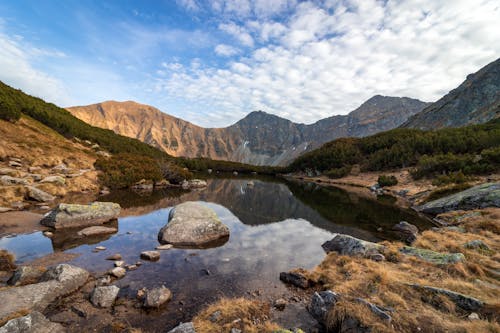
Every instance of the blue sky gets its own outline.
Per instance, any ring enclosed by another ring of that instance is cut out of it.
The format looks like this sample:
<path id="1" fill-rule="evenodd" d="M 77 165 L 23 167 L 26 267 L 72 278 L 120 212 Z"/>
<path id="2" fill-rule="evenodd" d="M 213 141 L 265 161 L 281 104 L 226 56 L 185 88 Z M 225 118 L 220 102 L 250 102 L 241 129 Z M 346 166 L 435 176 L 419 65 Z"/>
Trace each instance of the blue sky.
<path id="1" fill-rule="evenodd" d="M 300 122 L 310 123 L 328 116 L 347 113 L 375 94 L 413 97 L 432 102 L 463 81 L 466 76 L 500 56 L 500 5 L 494 0 L 331 1 L 259 0 L 81 1 L 18 0 L 0 2 L 0 80 L 62 106 L 83 105 L 108 100 L 133 100 L 155 106 L 165 112 L 204 126 L 227 126 L 254 110 L 263 110 Z"/>

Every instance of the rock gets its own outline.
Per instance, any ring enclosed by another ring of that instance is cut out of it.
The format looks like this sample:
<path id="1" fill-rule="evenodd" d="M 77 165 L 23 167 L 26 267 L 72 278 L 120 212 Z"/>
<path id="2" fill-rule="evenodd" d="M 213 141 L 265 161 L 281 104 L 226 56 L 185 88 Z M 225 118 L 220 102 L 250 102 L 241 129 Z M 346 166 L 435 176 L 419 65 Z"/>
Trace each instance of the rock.
<path id="1" fill-rule="evenodd" d="M 486 244 L 481 240 L 472 240 L 464 244 L 464 247 L 468 249 L 476 249 L 485 251 L 489 251 L 491 250 L 487 244 Z"/>
<path id="2" fill-rule="evenodd" d="M 340 294 L 334 292 L 330 290 L 325 290 L 327 291 L 315 292 L 313 295 L 308 309 L 312 316 L 320 323 L 324 325 L 327 319 L 327 315 L 331 308 L 335 306 L 335 305 L 340 299 Z"/>
<path id="3" fill-rule="evenodd" d="M 443 295 L 447 297 L 452 301 L 459 307 L 467 311 L 477 311 L 481 309 L 484 305 L 484 303 L 476 298 L 445 289 L 428 286 L 421 285 L 417 284 L 410 284 L 410 286 L 414 288 L 423 293 L 427 292 L 429 293 Z"/>
<path id="4" fill-rule="evenodd" d="M 280 275 L 280 280 L 286 283 L 291 284 L 300 288 L 304 289 L 308 288 L 312 285 L 312 281 L 311 281 L 305 276 L 299 272 L 281 272 Z"/>
<path id="5" fill-rule="evenodd" d="M 165 244 L 163 245 L 158 246 L 154 249 L 159 250 L 168 250 L 174 247 L 173 246 L 172 244 Z"/>
<path id="6" fill-rule="evenodd" d="M 190 188 L 202 188 L 207 186 L 207 182 L 205 180 L 197 179 L 193 179 L 188 181 L 189 187 Z"/>
<path id="7" fill-rule="evenodd" d="M 468 319 L 471 321 L 476 320 L 480 320 L 480 318 L 478 314 L 474 312 L 473 312 L 469 314 Z"/>
<path id="8" fill-rule="evenodd" d="M 29 166 L 28 171 L 31 173 L 36 173 L 42 170 L 42 168 L 40 167 L 32 167 L 34 166 L 30 167 Z"/>
<path id="9" fill-rule="evenodd" d="M 69 170 L 66 164 L 62 163 L 58 165 L 53 167 L 51 170 L 52 173 L 64 173 L 62 174 L 68 173 L 68 169 Z"/>
<path id="10" fill-rule="evenodd" d="M 96 286 L 105 286 L 110 284 L 111 282 L 111 277 L 109 275 L 105 275 L 97 279 L 96 284 Z"/>
<path id="11" fill-rule="evenodd" d="M 38 181 L 42 180 L 42 176 L 41 174 L 37 174 L 29 173 L 31 174 L 27 174 L 27 178 L 28 177 L 35 181 Z"/>
<path id="12" fill-rule="evenodd" d="M 374 253 L 376 254 L 370 254 L 368 258 L 374 261 L 378 262 L 385 261 L 385 256 L 379 253 Z"/>
<path id="13" fill-rule="evenodd" d="M 12 207 L 17 210 L 23 210 L 28 207 L 30 206 L 30 204 L 25 202 L 20 201 L 16 201 L 11 203 L 11 207 Z"/>
<path id="14" fill-rule="evenodd" d="M 431 263 L 438 264 L 451 264 L 459 262 L 465 261 L 465 256 L 461 253 L 445 253 L 437 252 L 430 250 L 406 246 L 402 248 L 401 247 L 400 252 L 404 254 L 414 256 Z"/>
<path id="15" fill-rule="evenodd" d="M 119 261 L 115 261 L 114 264 L 115 267 L 123 267 L 125 264 L 125 262 L 120 260 Z"/>
<path id="16" fill-rule="evenodd" d="M 9 161 L 9 166 L 12 167 L 22 167 L 22 164 L 21 163 L 17 161 L 11 161 L 13 160 Z"/>
<path id="17" fill-rule="evenodd" d="M 233 175 L 237 176 L 238 174 L 238 172 L 237 171 L 233 171 Z"/>
<path id="18" fill-rule="evenodd" d="M 22 178 L 18 178 L 5 175 L 0 177 L 0 183 L 7 186 L 10 185 L 29 185 L 29 184 L 28 180 Z"/>
<path id="19" fill-rule="evenodd" d="M 79 319 L 77 315 L 73 311 L 69 310 L 64 310 L 64 311 L 51 315 L 49 318 L 50 321 L 70 326 L 72 325 Z"/>
<path id="20" fill-rule="evenodd" d="M 144 179 L 143 179 L 131 186 L 132 189 L 146 191 L 152 191 L 153 189 L 153 183 L 149 182 Z"/>
<path id="21" fill-rule="evenodd" d="M 276 309 L 280 311 L 284 310 L 287 304 L 287 301 L 285 299 L 281 298 L 276 300 L 275 300 L 273 305 Z"/>
<path id="22" fill-rule="evenodd" d="M 169 333 L 196 333 L 194 326 L 192 322 L 188 322 L 186 323 L 182 323 L 180 324 L 176 327 L 168 332 Z"/>
<path id="23" fill-rule="evenodd" d="M 163 179 L 159 181 L 154 184 L 154 187 L 161 188 L 168 187 L 172 186 L 170 182 L 167 180 L 165 179 Z"/>
<path id="24" fill-rule="evenodd" d="M 93 305 L 99 307 L 111 307 L 114 303 L 120 289 L 116 286 L 101 286 L 95 287 L 90 296 L 90 300 Z"/>
<path id="25" fill-rule="evenodd" d="M 401 221 L 393 226 L 391 229 L 397 233 L 400 239 L 409 245 L 413 243 L 417 238 L 418 232 L 418 228 L 415 226 L 405 221 Z"/>
<path id="26" fill-rule="evenodd" d="M 209 316 L 209 320 L 213 323 L 217 322 L 220 318 L 221 316 L 221 312 L 222 311 L 218 310 L 216 311 Z"/>
<path id="27" fill-rule="evenodd" d="M 186 202 L 176 206 L 170 211 L 168 224 L 163 227 L 159 232 L 158 237 L 159 244 L 172 244 L 175 246 L 202 246 L 221 239 L 229 237 L 229 228 L 222 223 L 212 209 L 195 202 Z"/>
<path id="28" fill-rule="evenodd" d="M 256 184 L 252 181 L 248 181 L 247 184 L 248 187 L 252 187 Z"/>
<path id="29" fill-rule="evenodd" d="M 51 232 L 49 231 L 45 231 L 44 230 L 43 235 L 49 238 L 53 237 L 55 235 Z"/>
<path id="30" fill-rule="evenodd" d="M 170 290 L 168 289 L 163 286 L 159 288 L 155 288 L 151 290 L 147 291 L 146 296 L 144 302 L 144 307 L 151 308 L 158 308 L 162 305 L 167 302 L 172 298 L 172 294 Z"/>
<path id="31" fill-rule="evenodd" d="M 0 322 L 1 322 L 15 315 L 23 312 L 38 311 L 43 311 L 51 303 L 58 298 L 71 293 L 75 291 L 85 284 L 89 276 L 87 271 L 77 267 L 66 264 L 61 264 L 48 269 L 41 278 L 41 282 L 18 287 L 0 290 Z"/>
<path id="32" fill-rule="evenodd" d="M 239 329 L 235 328 L 231 328 L 231 329 L 230 333 L 241 333 L 243 332 Z"/>
<path id="33" fill-rule="evenodd" d="M 152 261 L 156 261 L 160 259 L 160 252 L 156 251 L 145 251 L 141 253 L 140 257 L 143 259 Z"/>
<path id="34" fill-rule="evenodd" d="M 124 268 L 120 267 L 116 267 L 110 270 L 110 274 L 119 279 L 124 277 L 126 274 L 126 270 Z"/>
<path id="35" fill-rule="evenodd" d="M 54 175 L 52 176 L 48 176 L 41 180 L 41 183 L 53 183 L 59 185 L 65 185 L 66 181 L 65 178 L 64 178 L 60 176 Z"/>
<path id="36" fill-rule="evenodd" d="M 5 175 L 13 177 L 20 177 L 22 174 L 22 172 L 18 170 L 9 168 L 0 168 L 0 175 Z"/>
<path id="37" fill-rule="evenodd" d="M 83 236 L 87 237 L 104 234 L 109 234 L 116 233 L 118 230 L 115 228 L 100 226 L 91 226 L 93 227 L 88 227 L 81 230 L 77 233 L 79 236 Z"/>
<path id="38" fill-rule="evenodd" d="M 51 322 L 47 318 L 37 311 L 33 311 L 33 312 L 25 316 L 9 320 L 4 326 L 0 327 L 0 333 L 62 333 L 66 332 L 65 328 L 60 324 Z"/>
<path id="39" fill-rule="evenodd" d="M 50 210 L 50 206 L 44 205 L 38 207 L 40 208 L 38 209 L 43 210 Z"/>
<path id="40" fill-rule="evenodd" d="M 500 207 L 500 183 L 485 183 L 468 189 L 427 203 L 421 206 L 415 207 L 416 210 L 427 214 L 437 214 L 455 210 L 467 210 L 484 208 L 489 207 Z"/>
<path id="41" fill-rule="evenodd" d="M 29 284 L 33 283 L 37 283 L 44 273 L 47 270 L 39 267 L 26 266 L 18 267 L 12 276 L 7 282 L 9 285 L 16 286 Z"/>
<path id="42" fill-rule="evenodd" d="M 138 266 L 134 264 L 135 265 L 130 265 L 126 266 L 127 270 L 133 271 L 134 270 L 138 269 Z"/>
<path id="43" fill-rule="evenodd" d="M 374 254 L 379 254 L 379 251 L 383 250 L 384 246 L 374 243 L 366 241 L 347 235 L 342 234 L 338 234 L 333 238 L 322 245 L 323 249 L 328 253 L 335 251 L 342 255 L 360 256 L 367 257 Z"/>
<path id="44" fill-rule="evenodd" d="M 115 254 L 114 254 L 110 256 L 107 257 L 106 260 L 111 260 L 115 261 L 123 259 L 122 258 L 121 254 L 117 253 Z"/>
<path id="45" fill-rule="evenodd" d="M 0 207 L 0 213 L 3 213 L 8 212 L 13 210 L 12 208 L 8 207 Z"/>
<path id="46" fill-rule="evenodd" d="M 98 246 L 94 248 L 97 250 L 100 251 L 106 250 L 106 247 L 102 246 Z"/>
<path id="47" fill-rule="evenodd" d="M 84 227 L 88 226 L 99 225 L 114 219 L 118 218 L 121 209 L 119 204 L 108 202 L 95 202 L 88 205 L 69 204 L 61 203 L 55 208 L 44 216 L 40 223 L 43 225 L 57 229 L 73 227 Z"/>

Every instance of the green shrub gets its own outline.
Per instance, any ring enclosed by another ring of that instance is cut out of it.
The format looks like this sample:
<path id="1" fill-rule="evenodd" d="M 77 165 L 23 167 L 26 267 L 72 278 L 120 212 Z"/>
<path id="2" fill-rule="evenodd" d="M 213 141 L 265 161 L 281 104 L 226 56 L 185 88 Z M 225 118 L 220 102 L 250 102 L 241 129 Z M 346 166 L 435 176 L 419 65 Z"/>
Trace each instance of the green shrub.
<path id="1" fill-rule="evenodd" d="M 484 162 L 494 165 L 500 165 L 500 146 L 496 147 L 495 147 L 483 150 L 481 153 L 481 157 L 486 161 Z"/>
<path id="2" fill-rule="evenodd" d="M 397 184 L 398 182 L 397 178 L 395 176 L 391 175 L 390 176 L 384 175 L 380 175 L 378 178 L 378 184 L 382 187 L 389 186 L 393 186 Z"/>
<path id="3" fill-rule="evenodd" d="M 437 186 L 455 183 L 456 184 L 461 184 L 466 182 L 470 180 L 470 177 L 465 176 L 462 171 L 457 171 L 459 172 L 453 172 L 449 174 L 440 175 L 435 178 L 432 182 L 433 185 Z"/>
<path id="4" fill-rule="evenodd" d="M 14 122 L 15 121 L 19 120 L 21 113 L 19 109 L 11 102 L 7 100 L 0 100 L 0 119 L 1 119 Z"/>
<path id="5" fill-rule="evenodd" d="M 326 176 L 332 179 L 335 179 L 344 177 L 348 175 L 351 171 L 352 167 L 350 166 L 346 166 L 344 167 L 332 169 L 326 172 L 325 173 Z"/>
<path id="6" fill-rule="evenodd" d="M 163 177 L 167 180 L 172 184 L 179 184 L 186 180 L 191 179 L 194 175 L 186 169 L 179 166 L 175 164 L 168 162 L 163 162 L 160 167 Z"/>

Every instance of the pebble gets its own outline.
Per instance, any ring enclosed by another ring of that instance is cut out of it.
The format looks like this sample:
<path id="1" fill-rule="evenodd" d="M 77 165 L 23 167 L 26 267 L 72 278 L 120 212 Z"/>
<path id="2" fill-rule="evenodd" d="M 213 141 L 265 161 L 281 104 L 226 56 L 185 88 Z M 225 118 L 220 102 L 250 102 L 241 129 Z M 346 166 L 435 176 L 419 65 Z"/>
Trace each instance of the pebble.
<path id="1" fill-rule="evenodd" d="M 468 319 L 472 321 L 473 320 L 478 320 L 480 319 L 478 314 L 474 312 L 472 312 L 468 317 Z"/>
<path id="2" fill-rule="evenodd" d="M 274 302 L 274 306 L 277 310 L 281 311 L 285 309 L 287 302 L 285 299 L 281 298 L 279 299 L 278 299 Z"/>
<path id="3" fill-rule="evenodd" d="M 136 265 L 130 265 L 126 267 L 128 270 L 132 271 L 138 269 L 138 266 Z"/>
<path id="4" fill-rule="evenodd" d="M 125 264 L 125 262 L 121 260 L 118 260 L 114 262 L 114 266 L 117 267 L 123 267 Z"/>
<path id="5" fill-rule="evenodd" d="M 164 244 L 166 245 L 161 245 L 156 247 L 156 250 L 168 250 L 174 247 L 173 246 L 172 244 Z"/>
<path id="6" fill-rule="evenodd" d="M 95 249 L 99 251 L 107 250 L 106 249 L 106 247 L 102 246 L 97 246 Z"/>
<path id="7" fill-rule="evenodd" d="M 45 231 L 44 230 L 43 235 L 50 238 L 54 236 L 55 235 L 51 232 L 49 231 Z"/>
<path id="8" fill-rule="evenodd" d="M 115 253 L 117 254 L 114 254 L 110 256 L 107 257 L 106 260 L 111 260 L 115 261 L 123 259 L 122 258 L 122 257 L 119 253 Z"/>

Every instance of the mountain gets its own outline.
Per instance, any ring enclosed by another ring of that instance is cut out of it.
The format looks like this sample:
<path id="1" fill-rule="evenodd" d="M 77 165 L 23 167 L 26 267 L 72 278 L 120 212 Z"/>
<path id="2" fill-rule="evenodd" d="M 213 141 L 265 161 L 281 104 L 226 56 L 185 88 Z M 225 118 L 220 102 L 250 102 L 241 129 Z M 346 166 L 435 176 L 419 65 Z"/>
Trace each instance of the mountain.
<path id="1" fill-rule="evenodd" d="M 286 119 L 260 111 L 252 112 L 236 123 L 226 128 L 203 128 L 183 120 L 164 113 L 154 107 L 130 101 L 124 102 L 109 101 L 91 105 L 66 108 L 75 116 L 92 125 L 112 130 L 120 134 L 137 139 L 159 148 L 173 156 L 202 157 L 260 165 L 284 165 L 304 152 L 315 148 L 328 141 L 345 136 L 365 136 L 391 129 L 400 125 L 411 116 L 419 112 L 429 104 L 415 99 L 382 96 L 376 95 L 348 115 L 330 117 L 309 125 L 294 123 Z"/>
<path id="2" fill-rule="evenodd" d="M 423 111 L 415 115 L 402 125 L 402 127 L 423 129 L 427 130 L 448 127 L 458 127 L 466 125 L 483 123 L 495 118 L 500 117 L 500 58 L 495 61 L 487 65 L 474 74 L 470 74 L 462 84 L 434 103 L 425 108 Z"/>

